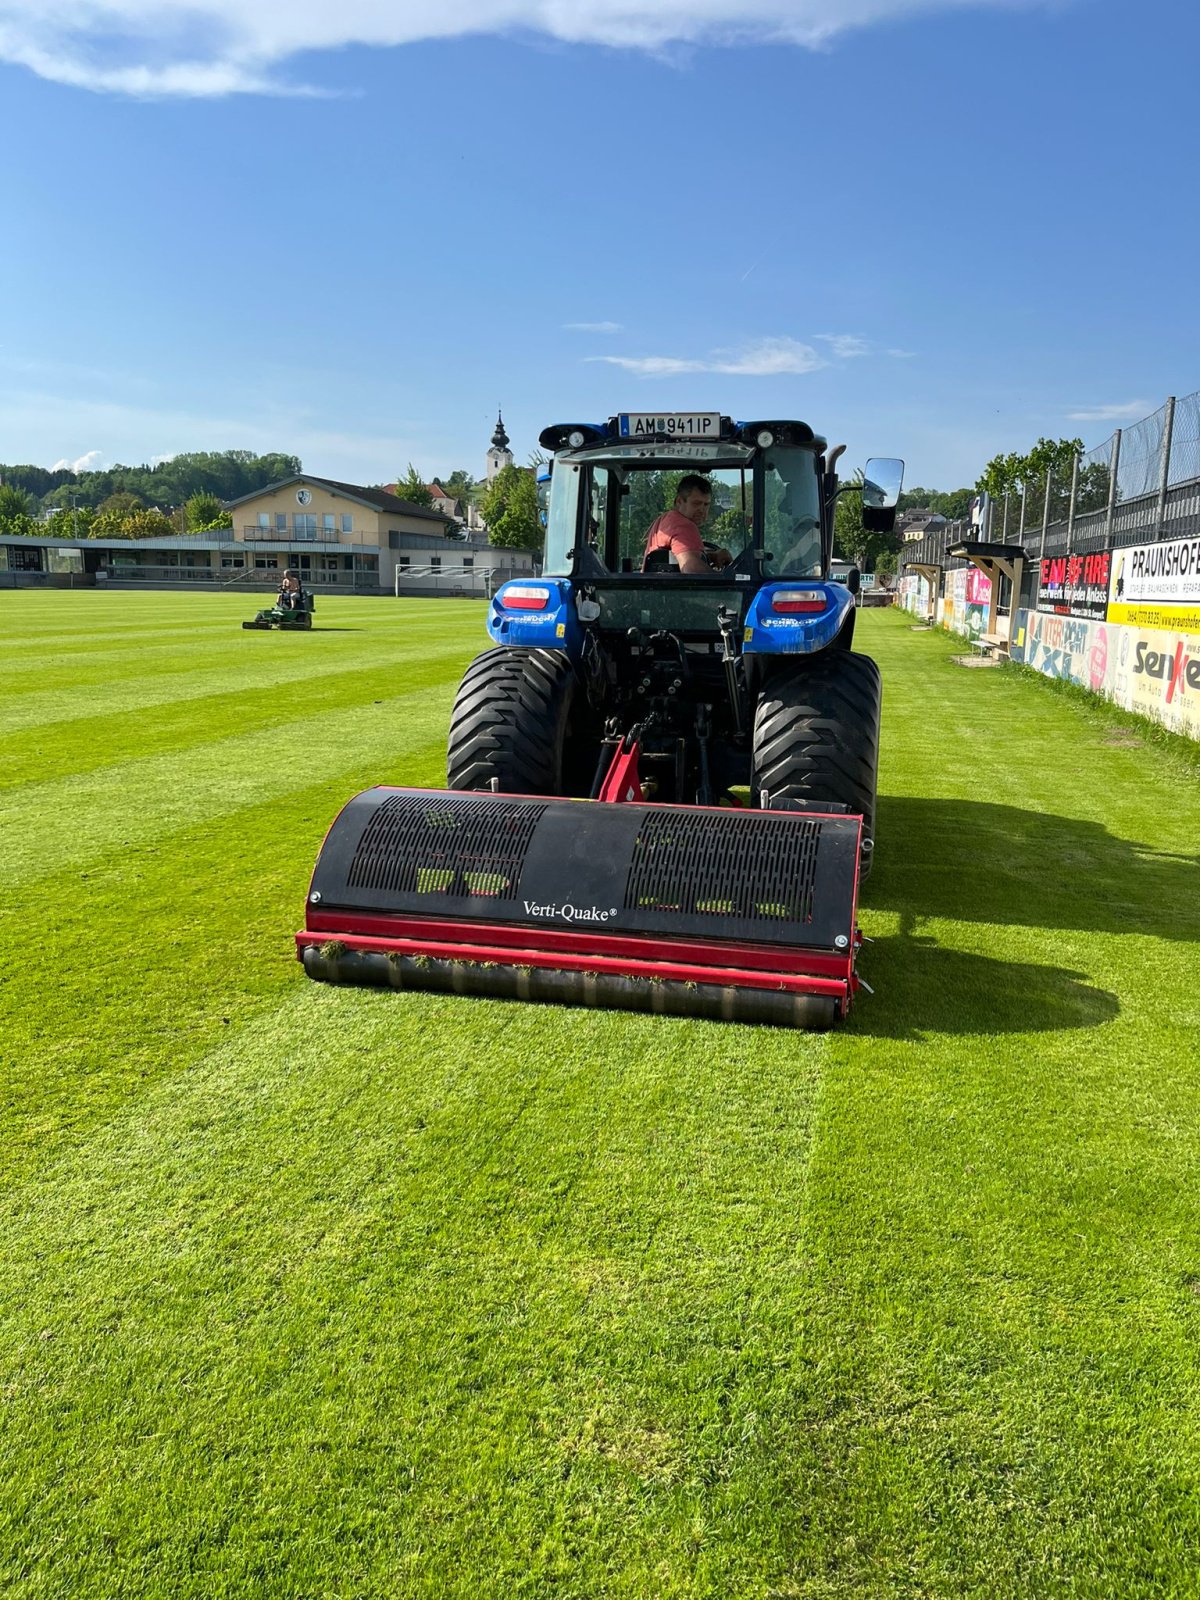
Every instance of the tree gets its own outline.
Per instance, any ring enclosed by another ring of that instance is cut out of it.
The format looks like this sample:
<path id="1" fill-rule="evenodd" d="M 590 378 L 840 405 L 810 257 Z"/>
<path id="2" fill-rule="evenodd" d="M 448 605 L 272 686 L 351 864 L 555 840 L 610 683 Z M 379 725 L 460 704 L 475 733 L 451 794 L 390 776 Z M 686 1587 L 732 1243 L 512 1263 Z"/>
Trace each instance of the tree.
<path id="1" fill-rule="evenodd" d="M 527 549 L 540 553 L 543 547 L 545 531 L 540 522 L 535 475 L 510 463 L 500 470 L 490 488 L 483 503 L 483 514 L 489 533 L 489 544 L 497 547 Z"/>
<path id="2" fill-rule="evenodd" d="M 948 492 L 930 490 L 919 486 L 901 493 L 896 510 L 903 512 L 916 509 L 930 511 L 943 516 L 950 521 L 959 521 L 967 517 L 976 491 L 970 488 L 963 488 Z"/>
<path id="3" fill-rule="evenodd" d="M 97 510 L 86 537 L 133 539 L 172 536 L 176 530 L 169 517 L 158 508 L 139 505 L 127 510 L 117 508 Z"/>
<path id="4" fill-rule="evenodd" d="M 30 512 L 31 498 L 21 489 L 11 484 L 1 484 L 0 489 L 0 537 L 28 537 L 36 531 L 36 525 Z"/>
<path id="5" fill-rule="evenodd" d="M 92 529 L 95 513 L 91 507 L 84 505 L 73 507 L 65 507 L 55 510 L 48 520 L 41 524 L 40 531 L 52 537 L 63 539 L 87 539 L 93 536 Z"/>
<path id="6" fill-rule="evenodd" d="M 415 466 L 410 461 L 405 478 L 398 481 L 396 491 L 398 497 L 412 504 L 425 507 L 432 507 L 433 497 Z"/>
<path id="7" fill-rule="evenodd" d="M 169 536 L 175 531 L 169 517 L 157 507 L 143 507 L 130 512 L 125 518 L 123 524 L 123 536 L 132 539 Z"/>
<path id="8" fill-rule="evenodd" d="M 0 483 L 0 521 L 14 518 L 29 517 L 31 510 L 31 498 L 25 491 L 18 487 L 5 483 Z"/>
<path id="9" fill-rule="evenodd" d="M 189 498 L 184 508 L 184 531 L 199 532 L 232 527 L 232 515 L 224 509 L 220 500 L 216 495 L 206 492 L 198 492 Z"/>
<path id="10" fill-rule="evenodd" d="M 145 503 L 141 496 L 131 491 L 122 490 L 111 493 L 101 501 L 97 509 L 100 514 L 121 517 L 143 508 Z"/>
<path id="11" fill-rule="evenodd" d="M 1026 526 L 1040 525 L 1046 509 L 1046 487 L 1049 474 L 1049 520 L 1053 522 L 1066 520 L 1069 508 L 1070 490 L 1074 459 L 1083 452 L 1082 440 L 1075 438 L 1054 441 L 1043 437 L 1025 454 L 997 455 L 988 462 L 976 486 L 978 491 L 988 493 L 994 502 L 1001 502 L 1006 494 L 1018 499 L 1024 494 L 1026 501 Z M 1086 494 L 1089 499 L 1094 498 L 1098 481 L 1095 468 L 1087 468 Z M 1107 495 L 1107 468 L 1101 464 L 1100 471 L 1105 481 L 1105 499 Z"/>

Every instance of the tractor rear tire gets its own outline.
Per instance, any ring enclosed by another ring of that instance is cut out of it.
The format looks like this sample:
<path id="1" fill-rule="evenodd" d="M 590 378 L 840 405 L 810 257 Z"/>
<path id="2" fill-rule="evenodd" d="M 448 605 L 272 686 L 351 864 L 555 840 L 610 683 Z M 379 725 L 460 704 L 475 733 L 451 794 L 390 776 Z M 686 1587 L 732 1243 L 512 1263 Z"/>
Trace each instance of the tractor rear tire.
<path id="1" fill-rule="evenodd" d="M 579 684 L 570 659 L 561 651 L 499 647 L 484 652 L 470 664 L 459 687 L 451 717 L 448 744 L 448 787 L 455 790 L 486 790 L 495 785 L 500 793 L 558 795 L 577 792 L 580 776 L 571 770 L 576 741 L 571 740 L 572 713 Z"/>
<path id="2" fill-rule="evenodd" d="M 781 800 L 845 805 L 849 813 L 862 815 L 864 846 L 860 859 L 860 879 L 868 876 L 873 854 L 882 680 L 876 663 L 866 655 L 840 650 L 820 655 L 806 664 L 788 667 L 766 683 L 756 709 L 753 740 L 755 805 L 765 790 L 772 805 Z"/>

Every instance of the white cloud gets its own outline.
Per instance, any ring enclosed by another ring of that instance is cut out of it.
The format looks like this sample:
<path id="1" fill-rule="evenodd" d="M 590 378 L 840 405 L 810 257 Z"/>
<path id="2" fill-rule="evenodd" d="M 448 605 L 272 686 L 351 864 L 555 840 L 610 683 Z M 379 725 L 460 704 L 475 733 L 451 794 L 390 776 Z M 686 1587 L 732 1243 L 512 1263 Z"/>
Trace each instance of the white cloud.
<path id="1" fill-rule="evenodd" d="M 0 60 L 23 66 L 49 80 L 76 87 L 135 96 L 215 97 L 238 93 L 320 94 L 320 88 L 289 83 L 279 70 L 299 54 L 351 46 L 395 47 L 424 40 L 527 31 L 568 43 L 655 51 L 674 44 L 716 45 L 777 43 L 819 48 L 845 31 L 915 14 L 956 9 L 1017 9 L 1048 0 L 654 0 L 611 0 L 598 6 L 589 0 L 457 0 L 432 8 L 423 0 L 283 0 L 0 0 Z"/>
<path id="2" fill-rule="evenodd" d="M 642 377 L 663 377 L 689 373 L 716 373 L 738 376 L 770 376 L 807 373 L 827 366 L 828 362 L 811 346 L 787 337 L 764 339 L 739 351 L 718 350 L 703 358 L 689 358 L 666 356 L 629 357 L 623 356 L 593 356 L 585 359 L 614 365 Z"/>
<path id="3" fill-rule="evenodd" d="M 1095 422 L 1129 420 L 1137 420 L 1148 415 L 1156 409 L 1153 404 L 1142 400 L 1135 400 L 1125 403 L 1101 405 L 1084 408 L 1067 413 L 1068 421 Z"/>
<path id="4" fill-rule="evenodd" d="M 909 359 L 914 357 L 916 352 L 900 348 L 889 348 L 886 352 L 887 356 L 896 359 Z"/>
<path id="5" fill-rule="evenodd" d="M 101 450 L 92 450 L 75 460 L 61 459 L 55 462 L 50 471 L 66 470 L 74 473 L 78 473 L 102 469 L 105 465 L 104 454 Z"/>
<path id="6" fill-rule="evenodd" d="M 867 355 L 871 348 L 869 342 L 859 336 L 848 334 L 817 334 L 815 338 L 829 345 L 831 354 L 840 359 L 847 359 Z"/>
<path id="7" fill-rule="evenodd" d="M 563 325 L 565 330 L 598 334 L 613 333 L 621 331 L 623 325 L 612 321 L 600 321 L 598 322 L 571 322 Z"/>

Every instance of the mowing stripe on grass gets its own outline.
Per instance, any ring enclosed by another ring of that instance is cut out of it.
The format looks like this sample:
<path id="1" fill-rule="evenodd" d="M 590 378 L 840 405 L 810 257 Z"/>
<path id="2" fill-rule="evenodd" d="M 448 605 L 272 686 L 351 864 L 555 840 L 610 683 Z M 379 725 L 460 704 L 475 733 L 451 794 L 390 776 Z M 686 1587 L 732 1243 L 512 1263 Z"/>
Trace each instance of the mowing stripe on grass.
<path id="1" fill-rule="evenodd" d="M 0 1248 L 11 1263 L 0 1335 L 0 1379 L 7 1397 L 0 1559 L 13 1595 L 93 1592 L 144 1597 L 281 1594 L 432 1595 L 757 1593 L 779 1558 L 769 1534 L 790 1470 L 776 1447 L 793 1399 L 784 1382 L 798 1338 L 804 1264 L 798 1257 L 812 1102 L 824 1041 L 758 1029 L 717 1076 L 708 1063 L 728 1031 L 715 1023 L 682 1031 L 665 1019 L 567 1013 L 574 1026 L 549 1030 L 542 1010 L 490 1003 L 311 990 L 154 1095 L 0 1206 Z"/>
<path id="2" fill-rule="evenodd" d="M 70 779 L 110 765 L 133 751 L 143 759 L 228 736 L 245 737 L 256 730 L 277 728 L 285 716 L 293 722 L 301 710 L 306 719 L 342 707 L 358 709 L 364 705 L 364 686 L 361 670 L 305 677 L 301 686 L 277 685 L 254 690 L 241 685 L 235 694 L 219 694 L 204 700 L 181 700 L 147 709 L 50 724 L 0 740 L 0 788 L 14 788 L 31 781 Z M 427 657 L 402 674 L 388 673 L 372 684 L 382 709 L 382 696 L 401 683 L 408 696 L 424 689 L 444 699 L 443 717 L 448 721 L 454 688 L 463 663 L 460 650 L 441 658 Z"/>
<path id="3" fill-rule="evenodd" d="M 833 1043 L 811 1176 L 812 1331 L 825 1363 L 802 1436 L 821 1438 L 831 1470 L 816 1482 L 793 1573 L 800 1594 L 1180 1596 L 1193 1592 L 1200 1516 L 1200 1258 L 1195 1197 L 1200 1177 L 1200 1084 L 1193 1067 L 1199 1030 L 1196 766 L 1148 743 L 1137 754 L 1110 746 L 1110 712 L 1064 701 L 1015 672 L 956 672 L 953 641 L 906 638 L 899 618 L 873 630 L 888 691 L 878 865 L 868 887 L 865 925 L 883 937 L 863 958 L 877 992 Z"/>
<path id="4" fill-rule="evenodd" d="M 161 708 L 188 707 L 199 701 L 238 699 L 239 714 L 245 714 L 245 697 L 276 694 L 275 706 L 294 706 L 299 700 L 305 703 L 327 683 L 355 680 L 361 694 L 362 666 L 307 657 L 252 663 L 224 661 L 213 667 L 182 669 L 169 675 L 147 673 L 139 660 L 137 674 L 115 681 L 107 676 L 87 685 L 74 678 L 69 688 L 28 690 L 0 709 L 0 740 L 33 728 L 44 730 L 77 720 L 100 721 L 118 716 L 132 716 L 148 726 Z M 435 662 L 446 668 L 443 677 L 459 672 L 465 651 L 460 640 L 432 643 L 423 648 L 421 666 L 432 677 Z M 96 727 L 96 741 L 106 745 L 105 729 Z M 394 687 L 391 674 L 381 675 L 383 688 Z M 104 689 L 98 704 L 95 689 L 100 683 Z M 406 664 L 406 681 L 414 668 Z"/>
<path id="5" fill-rule="evenodd" d="M 111 848 L 162 837 L 197 820 L 310 786 L 314 777 L 344 772 L 365 749 L 385 742 L 389 726 L 396 730 L 396 747 L 418 755 L 445 742 L 445 708 L 425 689 L 368 705 L 342 708 L 315 716 L 277 721 L 273 727 L 246 734 L 236 734 L 145 758 L 114 762 L 93 773 L 45 784 L 29 784 L 0 798 L 0 824 L 11 836 L 0 881 L 13 886 L 69 864 L 84 865 Z M 39 824 L 49 815 L 71 818 L 69 827 L 50 830 Z M 394 764 L 390 760 L 375 781 L 395 781 Z"/>

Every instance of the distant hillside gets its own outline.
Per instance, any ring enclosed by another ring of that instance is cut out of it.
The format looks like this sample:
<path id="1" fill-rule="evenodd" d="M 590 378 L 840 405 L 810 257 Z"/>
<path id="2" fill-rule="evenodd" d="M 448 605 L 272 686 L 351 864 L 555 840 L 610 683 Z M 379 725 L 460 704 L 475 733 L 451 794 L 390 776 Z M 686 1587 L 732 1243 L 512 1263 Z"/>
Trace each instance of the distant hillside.
<path id="1" fill-rule="evenodd" d="M 134 493 L 146 504 L 166 509 L 183 504 L 195 494 L 207 492 L 227 501 L 302 471 L 299 457 L 281 453 L 259 455 L 246 451 L 183 453 L 159 464 L 134 467 L 118 465 L 106 470 L 76 473 L 30 465 L 0 465 L 0 480 L 30 495 L 34 511 L 70 505 L 72 495 L 77 506 L 96 508 L 113 493 Z"/>

